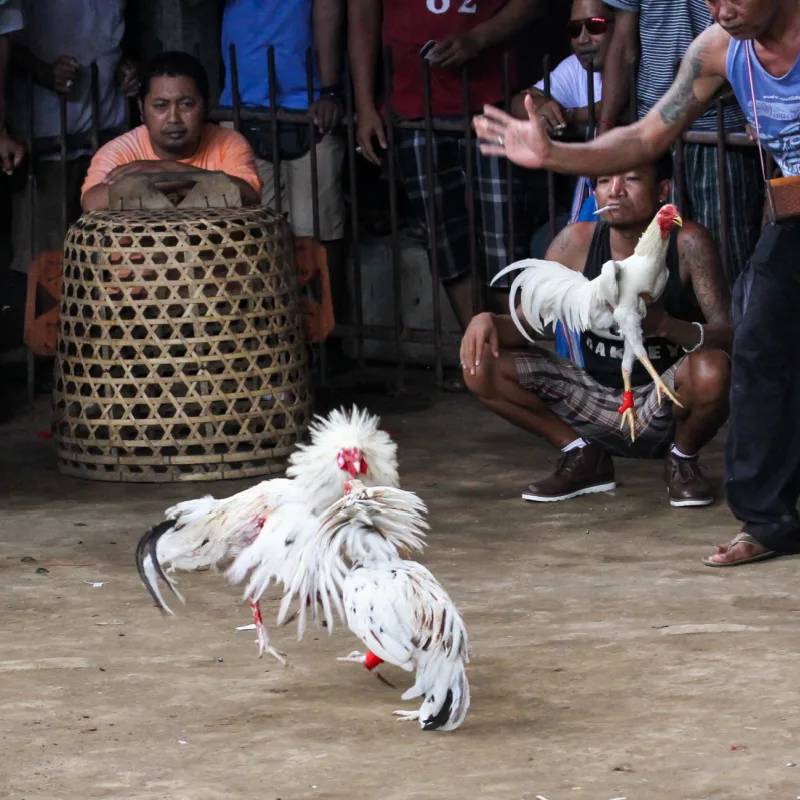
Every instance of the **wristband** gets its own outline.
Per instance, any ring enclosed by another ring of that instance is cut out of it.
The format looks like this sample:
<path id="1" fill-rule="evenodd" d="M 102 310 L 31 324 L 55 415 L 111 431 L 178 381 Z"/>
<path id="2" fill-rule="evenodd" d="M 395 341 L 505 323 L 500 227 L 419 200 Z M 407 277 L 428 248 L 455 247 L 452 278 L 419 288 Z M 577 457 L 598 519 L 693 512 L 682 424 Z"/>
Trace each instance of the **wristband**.
<path id="1" fill-rule="evenodd" d="M 683 347 L 684 352 L 688 354 L 696 351 L 703 347 L 704 341 L 704 327 L 700 322 L 693 321 L 692 324 L 698 328 L 699 332 L 699 340 L 693 347 L 689 348 Z"/>

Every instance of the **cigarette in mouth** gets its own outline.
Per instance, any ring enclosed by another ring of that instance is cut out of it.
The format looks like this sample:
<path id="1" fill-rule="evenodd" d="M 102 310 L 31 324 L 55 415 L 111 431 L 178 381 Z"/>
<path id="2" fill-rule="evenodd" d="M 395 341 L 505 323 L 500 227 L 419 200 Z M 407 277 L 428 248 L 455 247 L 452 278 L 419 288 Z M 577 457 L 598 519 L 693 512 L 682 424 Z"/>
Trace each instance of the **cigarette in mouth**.
<path id="1" fill-rule="evenodd" d="M 593 212 L 594 215 L 597 215 L 609 210 L 613 210 L 619 208 L 618 204 L 608 204 Z"/>

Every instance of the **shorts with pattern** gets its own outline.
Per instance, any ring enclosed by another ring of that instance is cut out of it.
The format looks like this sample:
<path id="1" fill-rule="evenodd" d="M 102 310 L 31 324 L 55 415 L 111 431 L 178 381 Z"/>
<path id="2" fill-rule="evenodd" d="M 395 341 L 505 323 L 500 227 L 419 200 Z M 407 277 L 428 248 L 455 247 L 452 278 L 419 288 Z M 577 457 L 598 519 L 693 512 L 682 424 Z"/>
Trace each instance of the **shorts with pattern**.
<path id="1" fill-rule="evenodd" d="M 434 132 L 432 140 L 433 187 L 427 186 L 425 130 L 395 128 L 395 135 L 399 171 L 414 214 L 423 225 L 429 227 L 429 198 L 433 190 L 439 277 L 445 283 L 470 275 L 470 241 L 469 218 L 466 200 L 467 179 L 465 164 L 469 156 L 473 161 L 473 179 L 478 270 L 487 283 L 505 266 L 529 255 L 530 226 L 527 205 L 528 192 L 520 170 L 512 170 L 511 189 L 513 196 L 513 242 L 508 213 L 509 182 L 507 178 L 505 160 L 481 155 L 476 140 L 472 141 L 472 153 L 468 153 L 465 137 L 458 133 Z M 507 286 L 509 281 L 505 277 L 497 285 Z"/>
<path id="2" fill-rule="evenodd" d="M 627 423 L 624 430 L 620 429 L 621 416 L 618 411 L 622 398 L 622 390 L 605 386 L 594 379 L 585 370 L 541 347 L 534 346 L 513 354 L 520 386 L 533 393 L 582 437 L 599 443 L 612 455 L 639 458 L 662 457 L 673 441 L 674 427 L 671 401 L 664 396 L 659 407 L 655 386 L 652 382 L 633 389 L 636 412 L 635 441 L 631 443 Z M 674 392 L 675 375 L 685 355 L 660 375 L 664 383 Z"/>

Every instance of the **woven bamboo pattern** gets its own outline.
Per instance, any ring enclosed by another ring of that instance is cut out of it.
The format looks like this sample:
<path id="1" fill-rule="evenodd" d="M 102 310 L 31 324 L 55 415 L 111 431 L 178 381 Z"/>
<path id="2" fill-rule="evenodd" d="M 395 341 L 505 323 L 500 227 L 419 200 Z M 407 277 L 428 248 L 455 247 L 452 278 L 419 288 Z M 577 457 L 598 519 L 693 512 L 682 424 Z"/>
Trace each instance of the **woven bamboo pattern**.
<path id="1" fill-rule="evenodd" d="M 306 427 L 310 413 L 307 354 L 302 329 L 290 234 L 285 220 L 261 208 L 101 212 L 87 213 L 70 228 L 65 241 L 64 276 L 54 394 L 56 439 L 59 468 L 64 473 L 97 480 L 130 481 L 192 481 L 247 477 L 279 472 Z"/>

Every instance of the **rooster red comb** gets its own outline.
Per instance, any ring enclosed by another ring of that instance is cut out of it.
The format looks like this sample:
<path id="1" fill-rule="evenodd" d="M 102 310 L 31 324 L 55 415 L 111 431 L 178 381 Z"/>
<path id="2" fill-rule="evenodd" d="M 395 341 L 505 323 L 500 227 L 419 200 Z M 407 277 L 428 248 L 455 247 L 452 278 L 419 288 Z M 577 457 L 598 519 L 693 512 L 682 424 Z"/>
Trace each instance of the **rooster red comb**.
<path id="1" fill-rule="evenodd" d="M 683 221 L 675 205 L 671 204 L 667 204 L 660 208 L 656 215 L 661 233 L 662 238 L 667 238 L 674 226 L 682 226 Z"/>

